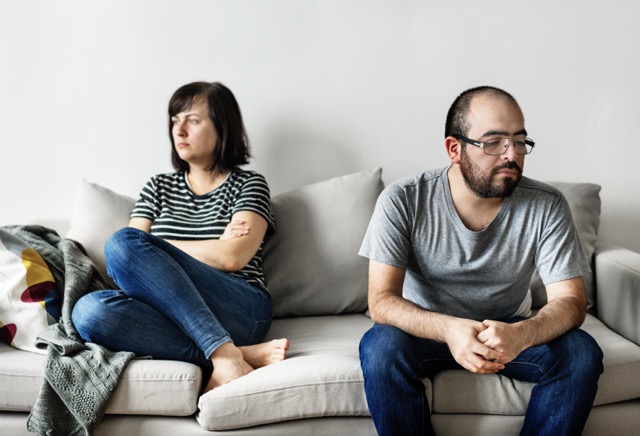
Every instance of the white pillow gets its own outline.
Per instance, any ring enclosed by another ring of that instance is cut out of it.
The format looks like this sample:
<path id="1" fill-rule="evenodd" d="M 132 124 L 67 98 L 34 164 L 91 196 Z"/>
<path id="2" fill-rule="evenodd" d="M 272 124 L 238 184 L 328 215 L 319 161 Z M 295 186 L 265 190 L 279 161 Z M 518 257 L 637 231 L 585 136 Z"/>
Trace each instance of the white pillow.
<path id="1" fill-rule="evenodd" d="M 368 260 L 357 255 L 377 199 L 383 187 L 380 168 L 372 171 L 360 172 L 312 184 L 274 197 L 271 202 L 276 224 L 275 233 L 266 239 L 263 266 L 268 288 L 272 296 L 274 317 L 279 318 L 299 316 L 334 315 L 345 313 L 366 312 L 367 306 Z"/>
<path id="2" fill-rule="evenodd" d="M 43 258 L 19 238 L 0 229 L 0 339 L 18 349 L 44 354 L 43 350 L 36 348 L 35 343 L 37 336 L 51 324 L 55 323 L 60 318 L 61 306 L 61 300 L 52 274 Z"/>
<path id="3" fill-rule="evenodd" d="M 116 231 L 128 225 L 130 213 L 135 205 L 135 200 L 129 196 L 118 194 L 111 190 L 96 184 L 82 180 L 75 199 L 74 207 L 70 222 L 70 228 L 65 237 L 81 243 L 99 270 L 110 282 L 115 288 L 115 285 L 107 275 L 106 270 L 104 251 L 104 245 L 107 239 Z"/>

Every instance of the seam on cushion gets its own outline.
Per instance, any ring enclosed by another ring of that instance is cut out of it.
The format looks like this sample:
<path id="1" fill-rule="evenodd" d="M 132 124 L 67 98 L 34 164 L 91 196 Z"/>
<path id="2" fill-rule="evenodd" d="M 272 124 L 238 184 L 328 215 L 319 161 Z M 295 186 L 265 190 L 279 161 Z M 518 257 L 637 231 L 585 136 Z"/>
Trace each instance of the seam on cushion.
<path id="1" fill-rule="evenodd" d="M 197 410 L 197 404 L 193 408 L 176 410 L 160 409 L 145 409 L 143 410 L 137 409 L 133 411 L 129 410 L 121 410 L 117 409 L 114 411 L 110 411 L 108 407 L 105 415 L 128 415 L 132 416 L 139 415 L 146 416 L 144 415 L 165 416 L 190 416 L 194 414 Z"/>
<path id="2" fill-rule="evenodd" d="M 610 262 L 610 263 L 623 268 L 629 271 L 636 273 L 640 272 L 640 270 L 633 268 L 629 265 L 627 263 L 623 263 L 611 257 L 615 257 L 613 255 L 609 256 L 605 253 L 607 252 L 603 252 L 599 254 L 601 262 Z"/>
<path id="3" fill-rule="evenodd" d="M 206 401 L 228 401 L 229 399 L 244 398 L 263 395 L 266 393 L 270 393 L 274 392 L 285 391 L 293 389 L 301 389 L 309 387 L 318 386 L 334 385 L 345 384 L 363 384 L 363 381 L 346 380 L 342 381 L 336 381 L 321 383 L 311 383 L 305 384 L 286 387 L 263 390 L 258 392 L 243 394 L 238 394 L 226 396 L 222 398 L 216 398 Z"/>
<path id="4" fill-rule="evenodd" d="M 38 379 L 43 379 L 43 376 L 39 375 L 30 375 L 12 374 L 0 373 L 0 378 L 6 377 L 15 378 L 19 378 Z"/>
<path id="5" fill-rule="evenodd" d="M 188 382 L 197 380 L 197 377 L 191 377 L 187 378 L 167 379 L 164 380 L 162 379 L 148 379 L 126 378 L 120 378 L 119 383 L 124 381 L 140 383 L 158 383 L 156 382 L 165 383 Z"/>

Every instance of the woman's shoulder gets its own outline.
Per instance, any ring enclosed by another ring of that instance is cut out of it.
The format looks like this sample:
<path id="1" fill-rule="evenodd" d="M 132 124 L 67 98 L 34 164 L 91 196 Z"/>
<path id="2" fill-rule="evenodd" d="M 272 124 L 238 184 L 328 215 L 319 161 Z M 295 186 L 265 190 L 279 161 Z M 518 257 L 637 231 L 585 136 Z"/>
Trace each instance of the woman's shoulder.
<path id="1" fill-rule="evenodd" d="M 252 170 L 248 170 L 237 168 L 232 171 L 231 178 L 238 183 L 242 184 L 251 183 L 259 183 L 267 185 L 266 178 L 261 174 Z"/>
<path id="2" fill-rule="evenodd" d="M 184 182 L 184 172 L 168 172 L 166 173 L 159 173 L 154 175 L 149 179 L 149 183 L 165 185 L 169 184 L 172 185 L 180 184 Z"/>
<path id="3" fill-rule="evenodd" d="M 149 195 L 156 195 L 161 192 L 184 191 L 185 189 L 184 172 L 173 172 L 171 173 L 161 173 L 151 176 L 143 187 L 142 191 L 147 193 Z"/>

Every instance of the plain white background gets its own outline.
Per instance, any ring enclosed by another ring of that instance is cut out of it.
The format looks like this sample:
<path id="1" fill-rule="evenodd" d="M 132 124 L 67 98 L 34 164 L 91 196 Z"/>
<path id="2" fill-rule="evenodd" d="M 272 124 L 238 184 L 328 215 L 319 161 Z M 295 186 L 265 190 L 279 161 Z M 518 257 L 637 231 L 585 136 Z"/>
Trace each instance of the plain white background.
<path id="1" fill-rule="evenodd" d="M 640 2 L 632 0 L 444 1 L 384 0 L 218 0 L 122 0 L 96 1 L 0 0 L 0 225 L 69 217 L 78 185 L 82 178 L 134 197 L 152 174 L 171 170 L 166 115 L 166 103 L 177 86 L 196 80 L 221 81 L 231 88 L 240 102 L 255 156 L 250 167 L 266 175 L 274 195 L 307 183 L 381 166 L 385 182 L 448 163 L 443 143 L 444 118 L 451 101 L 463 90 L 483 83 L 503 87 L 518 99 L 525 113 L 527 129 L 538 145 L 526 161 L 525 175 L 542 180 L 588 182 L 602 184 L 601 238 L 640 251 L 640 143 L 638 129 L 640 122 Z"/>

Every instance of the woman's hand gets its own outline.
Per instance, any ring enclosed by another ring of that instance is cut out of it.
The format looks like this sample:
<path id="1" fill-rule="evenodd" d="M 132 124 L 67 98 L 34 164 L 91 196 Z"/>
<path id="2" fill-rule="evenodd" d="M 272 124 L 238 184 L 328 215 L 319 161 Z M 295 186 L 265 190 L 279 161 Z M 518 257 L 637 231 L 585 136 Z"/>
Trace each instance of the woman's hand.
<path id="1" fill-rule="evenodd" d="M 250 231 L 250 228 L 246 221 L 242 220 L 232 220 L 226 227 L 222 236 L 221 234 L 220 240 L 228 240 L 242 237 L 248 235 Z"/>

